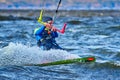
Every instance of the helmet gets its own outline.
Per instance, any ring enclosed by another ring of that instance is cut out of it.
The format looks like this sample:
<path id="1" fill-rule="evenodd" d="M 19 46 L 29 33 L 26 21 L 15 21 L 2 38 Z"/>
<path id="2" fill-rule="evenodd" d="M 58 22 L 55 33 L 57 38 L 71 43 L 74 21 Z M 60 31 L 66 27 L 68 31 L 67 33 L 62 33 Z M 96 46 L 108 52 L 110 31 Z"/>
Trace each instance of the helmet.
<path id="1" fill-rule="evenodd" d="M 48 17 L 43 17 L 42 21 L 45 22 L 52 21 L 53 19 L 52 18 L 47 16 Z"/>

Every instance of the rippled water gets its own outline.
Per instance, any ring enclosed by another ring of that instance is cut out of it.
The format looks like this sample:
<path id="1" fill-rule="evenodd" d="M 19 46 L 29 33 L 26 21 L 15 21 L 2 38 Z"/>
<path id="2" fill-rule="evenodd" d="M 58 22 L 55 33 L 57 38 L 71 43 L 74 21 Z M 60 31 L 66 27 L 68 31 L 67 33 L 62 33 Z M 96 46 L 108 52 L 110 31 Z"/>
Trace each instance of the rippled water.
<path id="1" fill-rule="evenodd" d="M 34 28 L 35 28 L 41 25 L 40 24 L 33 20 L 29 21 L 28 20 L 0 21 L 0 74 L 0 79 L 3 80 L 120 80 L 120 27 L 120 18 L 118 17 L 86 17 L 88 18 L 82 17 L 61 17 L 56 19 L 56 21 L 54 25 L 58 27 L 59 29 L 63 26 L 64 22 L 68 22 L 67 28 L 65 34 L 59 34 L 59 38 L 56 39 L 60 46 L 67 49 L 69 51 L 55 50 L 46 51 L 42 51 L 36 46 L 36 42 L 35 37 L 33 33 Z M 39 63 L 49 62 L 59 60 L 70 59 L 72 58 L 83 57 L 86 56 L 95 56 L 96 58 L 96 62 L 91 64 L 89 63 L 81 63 L 65 65 L 49 66 L 45 67 L 33 66 L 24 66 L 24 64 Z"/>

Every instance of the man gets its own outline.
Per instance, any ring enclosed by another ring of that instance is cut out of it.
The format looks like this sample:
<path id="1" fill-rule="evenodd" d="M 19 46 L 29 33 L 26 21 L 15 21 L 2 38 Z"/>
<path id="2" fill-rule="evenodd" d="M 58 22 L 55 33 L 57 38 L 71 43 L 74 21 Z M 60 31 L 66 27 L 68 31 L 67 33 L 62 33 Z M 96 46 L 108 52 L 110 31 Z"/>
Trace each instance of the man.
<path id="1" fill-rule="evenodd" d="M 35 29 L 34 31 L 35 37 L 36 35 L 37 45 L 43 50 L 57 49 L 63 49 L 56 43 L 55 38 L 58 37 L 57 29 L 52 25 L 53 23 L 53 21 L 51 17 L 46 17 L 42 20 L 44 23 L 44 25 L 40 27 Z"/>

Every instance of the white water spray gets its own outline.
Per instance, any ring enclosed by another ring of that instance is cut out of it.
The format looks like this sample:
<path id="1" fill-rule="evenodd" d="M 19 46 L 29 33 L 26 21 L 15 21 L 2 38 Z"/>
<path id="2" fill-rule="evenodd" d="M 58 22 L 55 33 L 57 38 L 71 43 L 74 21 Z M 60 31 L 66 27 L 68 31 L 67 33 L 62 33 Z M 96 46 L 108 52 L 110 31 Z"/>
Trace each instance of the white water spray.
<path id="1" fill-rule="evenodd" d="M 71 54 L 66 51 L 62 50 L 54 50 L 44 51 L 39 49 L 38 47 L 34 46 L 32 47 L 17 43 L 16 44 L 14 43 L 10 43 L 9 45 L 5 47 L 0 50 L 0 65 L 17 65 L 32 64 L 38 64 L 50 62 L 62 60 L 69 59 L 77 58 L 80 56 L 73 54 Z"/>

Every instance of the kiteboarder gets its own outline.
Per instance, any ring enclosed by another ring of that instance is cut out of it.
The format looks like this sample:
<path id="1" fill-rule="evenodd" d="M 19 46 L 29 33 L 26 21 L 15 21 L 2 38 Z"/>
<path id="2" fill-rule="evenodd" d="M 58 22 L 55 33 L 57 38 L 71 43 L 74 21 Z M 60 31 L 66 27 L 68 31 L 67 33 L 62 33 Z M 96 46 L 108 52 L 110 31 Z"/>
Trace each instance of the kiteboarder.
<path id="1" fill-rule="evenodd" d="M 37 27 L 34 31 L 35 37 L 36 35 L 37 45 L 43 50 L 58 49 L 62 49 L 56 42 L 55 38 L 57 38 L 58 37 L 58 33 L 56 32 L 64 33 L 65 31 L 66 25 L 65 23 L 62 29 L 63 30 L 60 30 L 53 26 L 53 19 L 50 17 L 46 17 L 42 18 L 43 10 L 42 10 L 40 14 L 40 16 L 38 20 L 38 22 L 42 24 L 42 26 L 38 28 Z"/>
<path id="2" fill-rule="evenodd" d="M 57 49 L 62 49 L 56 42 L 55 38 L 59 37 L 58 36 L 58 35 L 57 31 L 58 32 L 63 34 L 65 31 L 66 26 L 66 22 L 64 25 L 62 29 L 60 30 L 53 26 L 53 21 L 54 21 L 58 11 L 59 5 L 60 7 L 61 0 L 60 0 L 57 7 L 55 17 L 54 15 L 52 20 L 52 17 L 47 17 L 43 18 L 42 15 L 43 17 L 43 10 L 45 9 L 41 10 L 40 16 L 38 20 L 38 22 L 42 24 L 43 26 L 40 27 L 35 29 L 34 31 L 35 37 L 36 35 L 37 44 L 40 48 L 44 50 Z"/>

